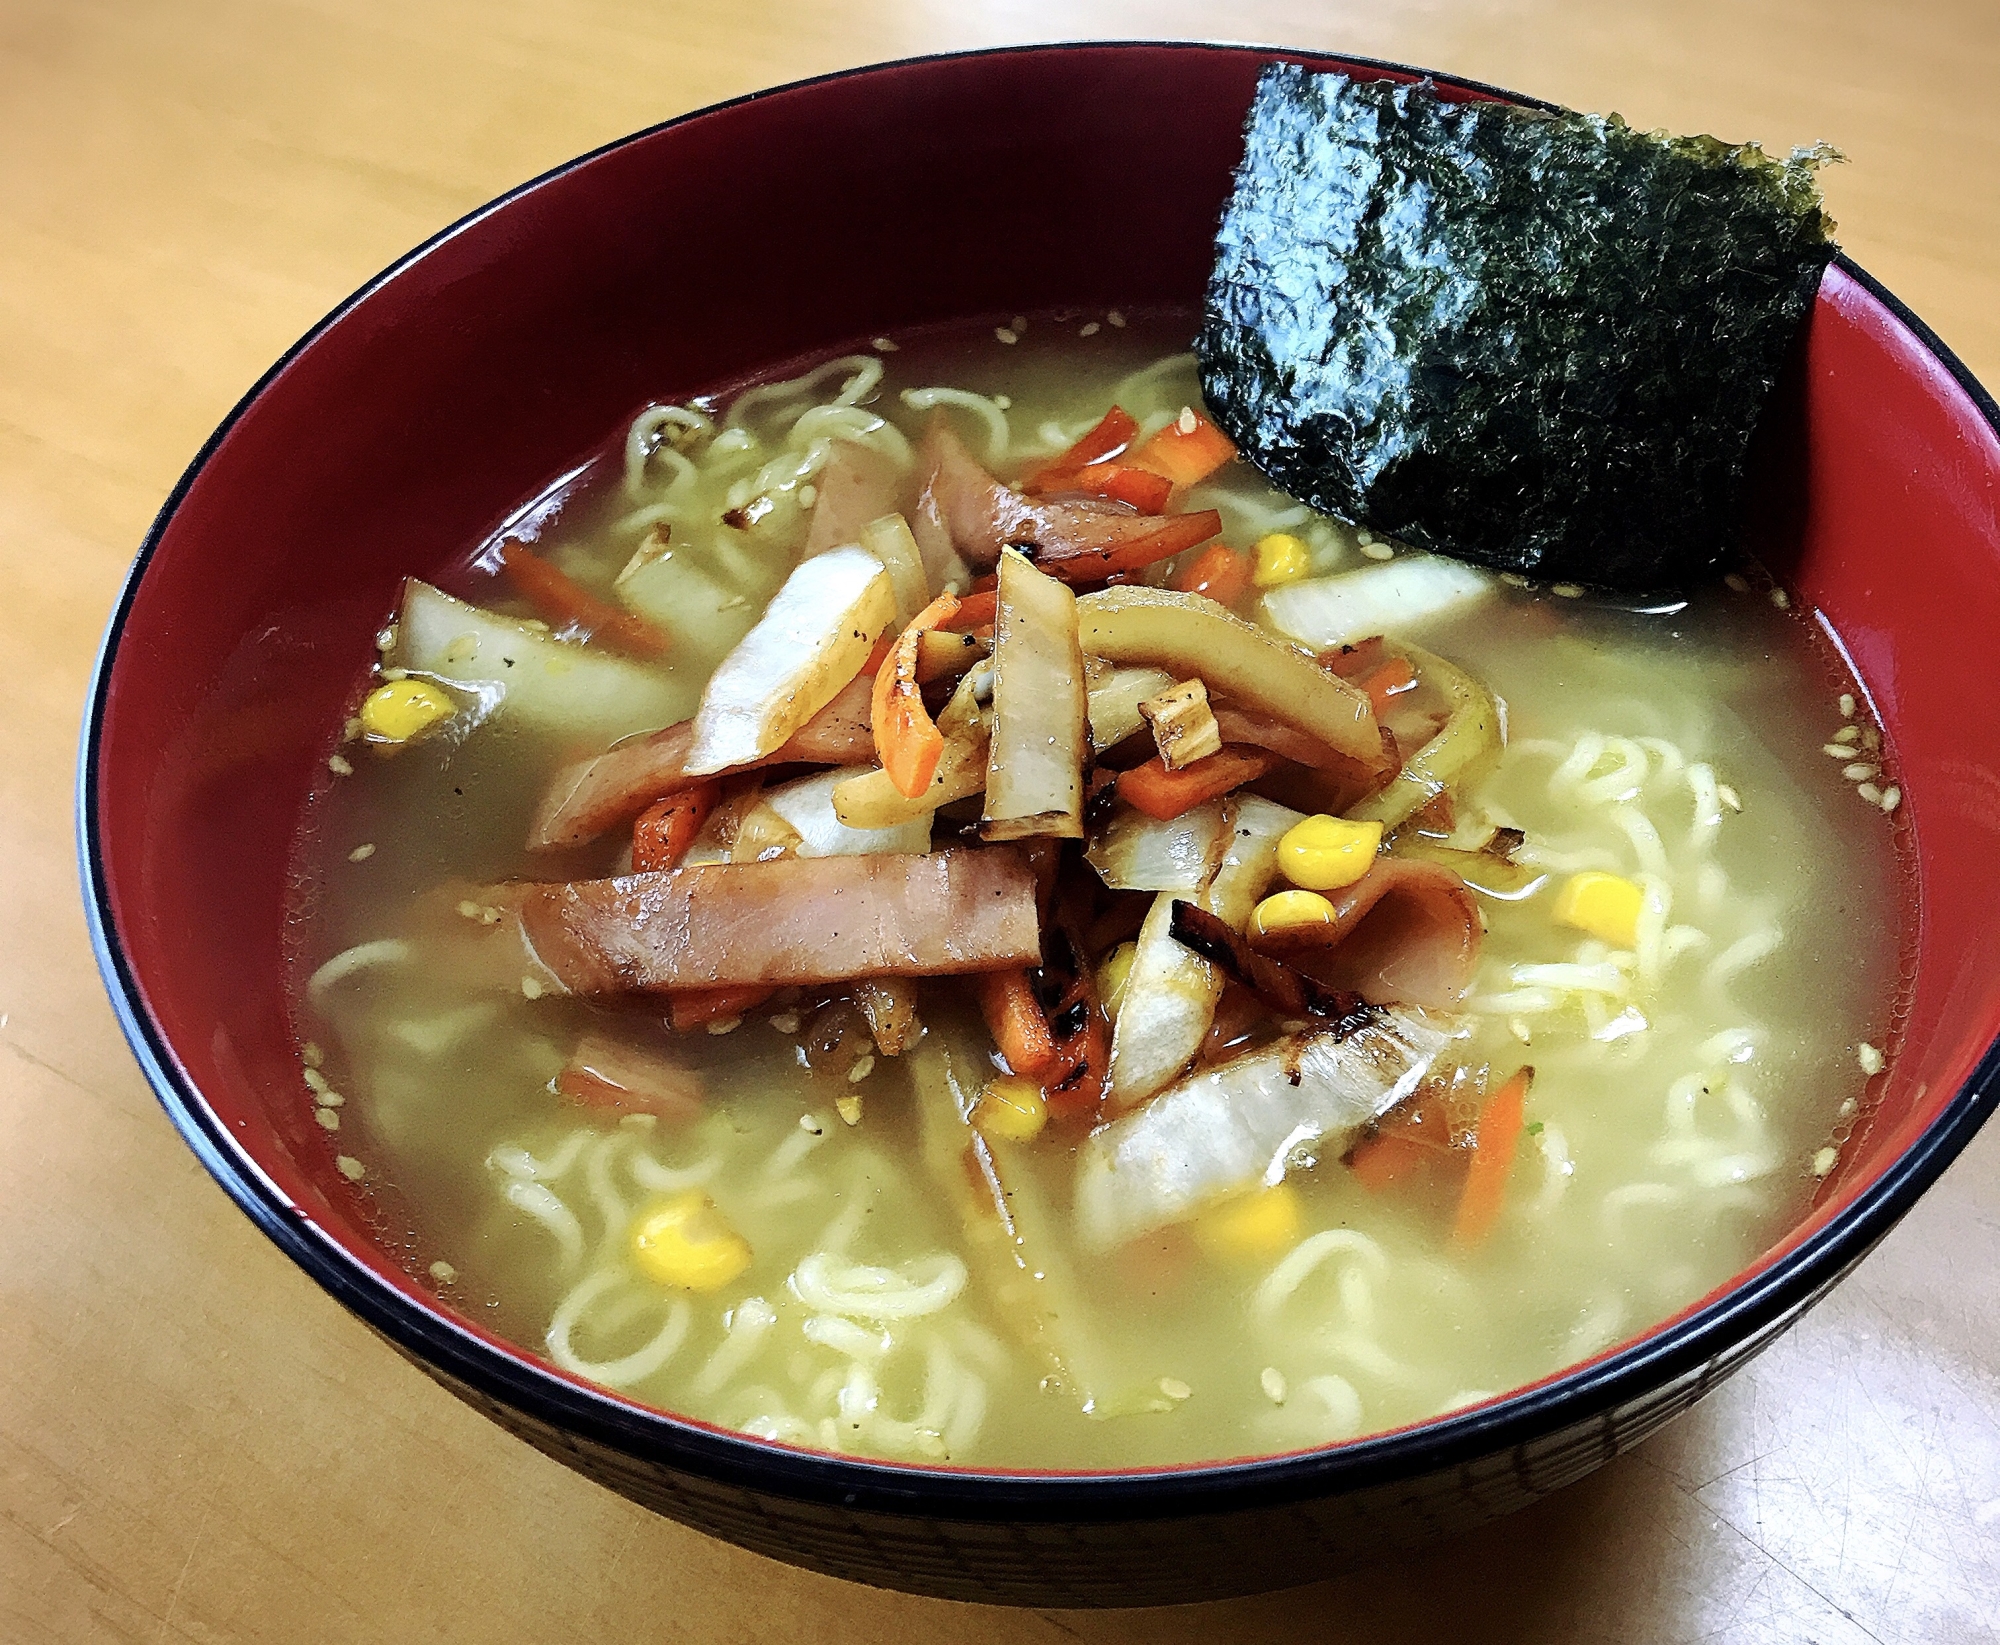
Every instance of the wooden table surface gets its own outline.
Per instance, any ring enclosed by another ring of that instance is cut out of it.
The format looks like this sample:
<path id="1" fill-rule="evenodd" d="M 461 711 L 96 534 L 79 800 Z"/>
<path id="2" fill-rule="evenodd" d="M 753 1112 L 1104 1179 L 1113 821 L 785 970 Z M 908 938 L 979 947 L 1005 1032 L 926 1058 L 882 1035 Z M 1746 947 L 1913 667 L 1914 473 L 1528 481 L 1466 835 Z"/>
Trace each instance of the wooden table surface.
<path id="1" fill-rule="evenodd" d="M 1992 1127 L 1835 1298 L 1688 1419 L 1570 1492 L 1429 1557 L 1284 1595 L 1170 1612 L 1018 1614 L 882 1594 L 774 1565 L 650 1516 L 518 1445 L 407 1367 L 281 1258 L 203 1175 L 138 1076 L 100 990 L 80 919 L 71 828 L 72 765 L 87 671 L 112 599 L 150 517 L 203 438 L 265 366 L 342 295 L 452 217 L 560 160 L 669 115 L 790 78 L 911 53 L 1041 38 L 1223 35 L 1397 58 L 1678 129 L 1837 145 L 1850 160 L 1827 181 L 1846 247 L 1924 316 L 1986 381 L 2000 383 L 2000 9 L 1977 0 L 1241 0 L 1229 11 L 1179 0 L 227 0 L 0 0 L 0 1025 L 0 1641 L 926 1640 L 1363 1641 L 1979 1641 L 2000 1639 L 2000 1135 Z"/>

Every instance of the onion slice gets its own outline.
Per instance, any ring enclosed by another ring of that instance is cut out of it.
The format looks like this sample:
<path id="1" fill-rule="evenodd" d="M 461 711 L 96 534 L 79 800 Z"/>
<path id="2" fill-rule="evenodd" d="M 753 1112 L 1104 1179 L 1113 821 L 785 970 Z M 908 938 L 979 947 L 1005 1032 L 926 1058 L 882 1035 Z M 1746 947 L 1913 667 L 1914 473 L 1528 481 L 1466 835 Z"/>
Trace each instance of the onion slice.
<path id="1" fill-rule="evenodd" d="M 1037 570 L 1019 553 L 1010 549 L 1000 557 L 998 615 L 993 648 L 994 688 L 982 834 L 991 840 L 1031 836 L 1083 837 L 1082 808 L 1088 723 L 1083 663 L 1078 643 L 1077 598 L 1067 587 Z"/>

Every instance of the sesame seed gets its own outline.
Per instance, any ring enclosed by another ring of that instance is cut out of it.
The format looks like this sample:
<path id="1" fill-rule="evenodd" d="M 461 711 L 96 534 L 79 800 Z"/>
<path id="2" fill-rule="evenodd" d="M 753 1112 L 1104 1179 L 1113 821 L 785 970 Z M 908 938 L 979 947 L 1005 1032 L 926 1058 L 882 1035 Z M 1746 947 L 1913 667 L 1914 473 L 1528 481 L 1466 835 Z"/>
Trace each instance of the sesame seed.
<path id="1" fill-rule="evenodd" d="M 876 1058 L 871 1054 L 865 1054 L 858 1058 L 849 1070 L 848 1077 L 850 1083 L 860 1083 L 873 1073 Z"/>
<path id="2" fill-rule="evenodd" d="M 1168 1398 L 1177 1402 L 1184 1401 L 1190 1397 L 1193 1391 L 1190 1385 L 1180 1379 L 1172 1377 L 1161 1377 L 1157 1385 L 1161 1393 Z"/>
<path id="3" fill-rule="evenodd" d="M 650 1132 L 657 1128 L 657 1116 L 651 1113 L 639 1112 L 622 1115 L 618 1122 L 620 1128 L 637 1132 Z"/>
<path id="4" fill-rule="evenodd" d="M 329 1088 L 316 1094 L 316 1104 L 322 1107 L 335 1108 L 343 1107 L 346 1099 L 343 1094 L 336 1090 Z"/>
<path id="5" fill-rule="evenodd" d="M 1838 1111 L 1838 1116 L 1842 1119 L 1852 1118 L 1858 1111 L 1858 1104 L 1854 1098 L 1850 1097 L 1843 1100 Z"/>
<path id="6" fill-rule="evenodd" d="M 336 1168 L 350 1181 L 359 1182 L 367 1176 L 366 1167 L 355 1157 L 343 1154 L 336 1157 Z"/>
<path id="7" fill-rule="evenodd" d="M 841 1094 L 835 1101 L 835 1107 L 842 1121 L 851 1128 L 859 1125 L 862 1117 L 863 1106 L 861 1096 L 854 1093 Z"/>
<path id="8" fill-rule="evenodd" d="M 1003 394 L 992 395 L 993 402 L 1000 410 L 1005 411 L 1011 410 L 1013 403 L 1010 396 Z"/>
<path id="9" fill-rule="evenodd" d="M 710 1022 L 706 1026 L 706 1030 L 710 1035 L 717 1036 L 726 1035 L 740 1026 L 742 1019 L 739 1015 Z"/>
<path id="10" fill-rule="evenodd" d="M 1107 311 L 1107 320 L 1114 328 L 1123 328 L 1126 324 L 1126 318 L 1123 312 L 1116 309 Z"/>
<path id="11" fill-rule="evenodd" d="M 1524 1045 L 1531 1043 L 1531 1031 L 1527 1022 L 1518 1016 L 1509 1021 L 1510 1032 Z"/>
<path id="12" fill-rule="evenodd" d="M 1869 1042 L 1862 1042 L 1857 1048 L 1857 1060 L 1864 1073 L 1871 1077 L 1881 1072 L 1885 1065 L 1885 1058 L 1882 1051 Z"/>
<path id="13" fill-rule="evenodd" d="M 778 1032 L 789 1036 L 798 1033 L 801 1020 L 797 1012 L 783 1012 L 769 1018 L 769 1026 Z"/>
<path id="14" fill-rule="evenodd" d="M 1846 725 L 1833 735 L 1832 742 L 1846 744 L 1853 744 L 1858 742 L 1861 736 L 1861 728 L 1854 725 Z"/>
<path id="15" fill-rule="evenodd" d="M 1811 1165 L 1815 1178 L 1823 1178 L 1831 1172 L 1838 1158 L 1837 1150 L 1831 1146 L 1824 1146 L 1816 1154 Z"/>
<path id="16" fill-rule="evenodd" d="M 1267 1397 L 1274 1403 L 1282 1405 L 1286 1397 L 1286 1381 L 1283 1375 L 1276 1367 L 1266 1366 L 1260 1374 L 1260 1384 Z"/>
<path id="17" fill-rule="evenodd" d="M 806 483 L 799 486 L 797 490 L 797 500 L 801 508 L 811 508 L 815 504 L 817 496 L 817 487 L 810 483 Z"/>
<path id="18" fill-rule="evenodd" d="M 1848 745 L 1832 742 L 1823 745 L 1822 752 L 1833 758 L 1848 760 L 1852 758 L 1854 750 Z"/>
<path id="19" fill-rule="evenodd" d="M 1898 808 L 1902 799 L 1901 791 L 1898 786 L 1892 785 L 1883 790 L 1880 802 L 1881 809 L 1886 813 L 1892 813 Z"/>
<path id="20" fill-rule="evenodd" d="M 379 630 L 375 637 L 375 644 L 378 651 L 385 653 L 391 650 L 396 642 L 396 628 L 391 625 Z"/>
<path id="21" fill-rule="evenodd" d="M 337 776 L 351 776 L 354 769 L 350 762 L 338 753 L 329 758 L 327 763 L 330 770 Z"/>
<path id="22" fill-rule="evenodd" d="M 303 1074 L 305 1085 L 317 1095 L 328 1091 L 330 1087 L 328 1082 L 315 1066 L 307 1066 Z"/>
<path id="23" fill-rule="evenodd" d="M 995 328 L 995 336 L 1002 344 L 1011 345 L 1016 344 L 1019 339 L 1018 334 L 1009 328 L 1004 326 Z"/>
<path id="24" fill-rule="evenodd" d="M 400 682 L 409 678 L 409 670 L 399 667 L 389 667 L 381 670 L 381 676 L 385 681 Z"/>
<path id="25" fill-rule="evenodd" d="M 481 923 L 489 926 L 499 923 L 502 917 L 501 910 L 496 907 L 488 906 L 481 908 L 478 912 L 478 917 Z"/>
<path id="26" fill-rule="evenodd" d="M 816 1115 L 808 1113 L 801 1115 L 798 1122 L 801 1129 L 813 1136 L 820 1136 L 824 1134 L 824 1122 Z"/>
<path id="27" fill-rule="evenodd" d="M 1101 328 L 1099 322 L 1091 321 L 1084 324 L 1079 331 L 1079 336 L 1087 338 L 1097 334 Z"/>
<path id="28" fill-rule="evenodd" d="M 324 1052 L 316 1042 L 307 1041 L 301 1051 L 301 1058 L 307 1068 L 318 1069 L 324 1064 Z"/>
<path id="29" fill-rule="evenodd" d="M 1377 542 L 1359 544 L 1359 551 L 1365 557 L 1375 561 L 1386 561 L 1394 558 L 1394 550 L 1388 544 Z"/>
<path id="30" fill-rule="evenodd" d="M 328 1107 L 317 1107 L 315 1111 L 315 1116 L 319 1124 L 328 1131 L 337 1131 L 340 1127 L 341 1120 L 338 1112 Z"/>
<path id="31" fill-rule="evenodd" d="M 471 919 L 479 918 L 480 910 L 479 905 L 469 900 L 461 900 L 456 906 L 456 910 L 461 916 Z"/>
<path id="32" fill-rule="evenodd" d="M 364 861 L 373 856 L 377 847 L 372 843 L 364 843 L 356 847 L 348 853 L 348 861 L 357 863 Z"/>
<path id="33" fill-rule="evenodd" d="M 1526 588 L 1531 586 L 1528 578 L 1517 572 L 1507 571 L 1499 574 L 1499 580 L 1509 586 L 1517 588 Z"/>
<path id="34" fill-rule="evenodd" d="M 892 340 L 885 336 L 872 339 L 872 345 L 878 352 L 897 352 L 899 346 Z"/>
<path id="35" fill-rule="evenodd" d="M 352 742 L 357 740 L 363 735 L 365 728 L 363 721 L 358 717 L 350 717 L 344 722 L 342 736 L 343 742 Z"/>
<path id="36" fill-rule="evenodd" d="M 1850 693 L 1844 693 L 1839 696 L 1837 706 L 1842 717 L 1851 719 L 1856 711 L 1856 698 Z"/>
<path id="37" fill-rule="evenodd" d="M 1198 426 L 1198 418 L 1192 407 L 1184 405 L 1179 414 L 1175 426 L 1181 435 L 1192 435 Z"/>
<path id="38" fill-rule="evenodd" d="M 1770 603 L 1776 608 L 1782 611 L 1790 609 L 1791 602 L 1788 594 L 1781 588 L 1773 588 L 1770 592 L 1769 597 Z"/>
<path id="39" fill-rule="evenodd" d="M 537 979 L 531 976 L 524 976 L 521 981 L 521 994 L 527 999 L 532 1001 L 541 998 L 544 991 L 542 983 Z"/>
<path id="40" fill-rule="evenodd" d="M 1882 790 L 1873 783 L 1864 781 L 1858 784 L 1856 791 L 1860 798 L 1869 804 L 1879 806 L 1883 798 Z"/>
<path id="41" fill-rule="evenodd" d="M 1881 746 L 1881 738 L 1879 730 L 1872 726 L 1868 726 L 1863 728 L 1862 737 L 1862 746 L 1871 753 L 1878 751 Z"/>
<path id="42" fill-rule="evenodd" d="M 1737 573 L 1732 572 L 1725 575 L 1723 579 L 1725 586 L 1737 593 L 1744 593 L 1749 591 L 1749 584 L 1746 578 Z"/>
<path id="43" fill-rule="evenodd" d="M 1867 763 L 1856 763 L 1843 767 L 1842 776 L 1848 780 L 1857 782 L 1880 775 L 1880 766 Z"/>
<path id="44" fill-rule="evenodd" d="M 1552 585 L 1551 592 L 1559 597 L 1570 599 L 1581 597 L 1584 591 L 1580 585 L 1565 582 Z"/>
<path id="45" fill-rule="evenodd" d="M 440 1260 L 429 1265 L 429 1274 L 441 1285 L 450 1285 L 456 1282 L 458 1274 L 454 1266 L 448 1262 Z"/>

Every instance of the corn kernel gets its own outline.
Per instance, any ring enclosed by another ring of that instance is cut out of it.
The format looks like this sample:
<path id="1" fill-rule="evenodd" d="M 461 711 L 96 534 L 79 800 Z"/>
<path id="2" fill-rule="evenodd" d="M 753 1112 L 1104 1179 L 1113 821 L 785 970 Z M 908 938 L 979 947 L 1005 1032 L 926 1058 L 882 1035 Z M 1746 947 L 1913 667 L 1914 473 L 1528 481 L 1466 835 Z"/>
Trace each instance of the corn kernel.
<path id="1" fill-rule="evenodd" d="M 1585 871 L 1572 876 L 1559 894 L 1552 914 L 1557 922 L 1585 931 L 1616 948 L 1630 950 L 1636 948 L 1638 923 L 1644 900 L 1642 888 L 1630 879 L 1599 871 Z"/>
<path id="2" fill-rule="evenodd" d="M 1021 1076 L 1000 1077 L 988 1082 L 973 1110 L 971 1123 L 984 1135 L 993 1139 L 1010 1142 L 1031 1142 L 1044 1128 L 1047 1118 L 1046 1101 L 1040 1088 L 1032 1081 Z"/>
<path id="3" fill-rule="evenodd" d="M 1303 928 L 1333 925 L 1335 916 L 1332 903 L 1318 892 L 1295 889 L 1276 893 L 1263 899 L 1254 909 L 1249 924 L 1250 936 L 1257 937 Z"/>
<path id="4" fill-rule="evenodd" d="M 1278 852 L 1280 869 L 1293 884 L 1316 892 L 1347 887 L 1362 878 L 1373 864 L 1383 833 L 1380 822 L 1353 822 L 1323 814 L 1305 818 L 1282 837 Z"/>
<path id="5" fill-rule="evenodd" d="M 378 687 L 363 701 L 359 716 L 365 731 L 377 740 L 399 743 L 408 741 L 453 715 L 457 706 L 443 690 L 424 681 L 405 678 Z"/>
<path id="6" fill-rule="evenodd" d="M 741 1276 L 752 1263 L 751 1248 L 730 1226 L 706 1195 L 695 1189 L 673 1197 L 641 1217 L 632 1230 L 630 1242 L 634 1262 L 650 1278 L 663 1285 L 701 1292 L 715 1291 Z"/>
<path id="7" fill-rule="evenodd" d="M 1297 1195 L 1287 1182 L 1228 1198 L 1194 1220 L 1191 1227 L 1198 1244 L 1213 1257 L 1255 1259 L 1277 1256 L 1296 1242 L 1302 1224 Z"/>
<path id="8" fill-rule="evenodd" d="M 1136 942 L 1126 941 L 1119 944 L 1100 965 L 1096 974 L 1096 987 L 1099 999 L 1107 1014 L 1115 1015 L 1132 968 L 1136 951 Z"/>
<path id="9" fill-rule="evenodd" d="M 1270 533 L 1258 540 L 1254 546 L 1253 584 L 1260 588 L 1270 588 L 1297 581 L 1309 575 L 1311 570 L 1309 550 L 1299 538 L 1288 533 Z"/>

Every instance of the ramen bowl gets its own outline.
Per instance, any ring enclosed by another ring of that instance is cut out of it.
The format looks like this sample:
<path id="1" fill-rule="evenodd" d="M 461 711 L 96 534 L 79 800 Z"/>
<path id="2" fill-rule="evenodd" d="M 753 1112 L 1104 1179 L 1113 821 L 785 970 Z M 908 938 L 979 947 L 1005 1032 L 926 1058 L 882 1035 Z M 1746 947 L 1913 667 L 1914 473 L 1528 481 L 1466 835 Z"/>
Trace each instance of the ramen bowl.
<path id="1" fill-rule="evenodd" d="M 1848 261 L 1828 270 L 1797 359 L 1759 437 L 1757 545 L 1852 661 L 1904 777 L 1903 829 L 1921 900 L 1902 952 L 1905 989 L 1889 1071 L 1802 1220 L 1730 1282 L 1671 1319 L 1543 1381 L 1420 1425 L 1318 1449 L 1190 1466 L 1092 1473 L 903 1466 L 772 1445 L 631 1402 L 567 1375 L 437 1298 L 302 1106 L 286 990 L 290 849 L 360 666 L 405 575 L 432 576 L 650 397 L 691 394 L 862 337 L 986 314 L 1198 302 L 1256 74 L 1273 59 L 1407 80 L 1418 71 L 1369 62 L 1209 45 L 1036 47 L 891 64 L 766 92 L 663 124 L 546 175 L 450 227 L 339 306 L 253 388 L 189 466 L 147 537 L 112 617 L 91 691 L 78 787 L 83 874 L 99 964 L 126 1035 L 174 1123 L 219 1184 L 304 1271 L 435 1380 L 532 1445 L 638 1503 L 754 1550 L 850 1579 L 956 1598 L 1040 1605 L 1158 1604 L 1294 1584 L 1509 1512 L 1577 1479 L 1688 1408 L 1805 1312 L 1882 1238 L 1971 1137 L 2000 1093 L 2000 973 L 1986 936 L 2000 921 L 2000 676 L 1951 666 L 2000 633 L 2000 413 L 1924 325 Z M 1103 175 L 1118 188 L 1033 188 L 1033 180 Z M 1507 95 L 1439 78 L 1448 97 Z"/>

